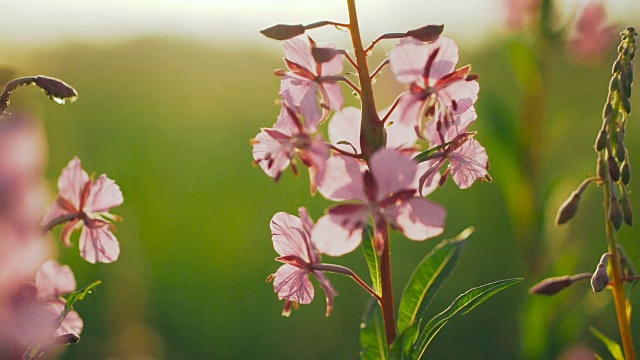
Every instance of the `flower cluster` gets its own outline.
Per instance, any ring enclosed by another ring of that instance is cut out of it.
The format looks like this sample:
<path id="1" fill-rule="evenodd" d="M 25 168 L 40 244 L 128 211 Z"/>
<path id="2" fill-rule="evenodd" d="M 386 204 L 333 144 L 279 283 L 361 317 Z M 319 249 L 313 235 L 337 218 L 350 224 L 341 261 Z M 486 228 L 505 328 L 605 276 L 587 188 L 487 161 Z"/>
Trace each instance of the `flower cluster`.
<path id="1" fill-rule="evenodd" d="M 286 264 L 268 279 L 274 281 L 275 292 L 285 303 L 284 314 L 289 315 L 292 306 L 309 303 L 315 294 L 308 275 L 313 274 L 324 289 L 327 299 L 327 316 L 331 310 L 336 292 L 322 271 L 344 273 L 359 281 L 350 271 L 335 270 L 336 265 L 321 264 L 320 254 L 339 256 L 349 253 L 360 245 L 366 228 L 372 225 L 378 235 L 388 227 L 400 231 L 409 239 L 419 241 L 435 237 L 443 232 L 446 215 L 445 207 L 424 198 L 444 184 L 449 175 L 462 190 L 478 180 L 489 179 L 487 154 L 469 129 L 477 118 L 474 105 L 478 97 L 479 85 L 469 65 L 457 68 L 458 48 L 452 39 L 440 36 L 442 26 L 429 26 L 407 32 L 392 49 L 389 56 L 373 74 L 368 74 L 359 60 L 354 61 L 349 53 L 332 45 L 320 46 L 296 26 L 278 25 L 262 32 L 267 36 L 284 41 L 286 70 L 276 71 L 281 77 L 280 94 L 282 108 L 274 126 L 263 129 L 252 141 L 254 160 L 267 174 L 277 180 L 289 166 L 297 174 L 299 162 L 308 168 L 312 193 L 318 192 L 327 199 L 338 203 L 327 209 L 314 225 L 305 209 L 300 209 L 300 218 L 282 212 L 275 215 L 271 223 L 274 247 L 280 256 L 276 259 Z M 363 87 L 387 65 L 398 82 L 406 85 L 406 89 L 385 109 L 377 111 L 372 97 Z M 350 86 L 359 96 L 363 108 L 343 107 L 344 100 L 340 83 Z M 347 78 L 344 68 L 345 58 L 359 74 L 360 87 Z M 379 255 L 387 248 L 388 235 L 375 237 L 374 247 Z M 325 137 L 322 130 L 324 122 L 328 124 Z"/>

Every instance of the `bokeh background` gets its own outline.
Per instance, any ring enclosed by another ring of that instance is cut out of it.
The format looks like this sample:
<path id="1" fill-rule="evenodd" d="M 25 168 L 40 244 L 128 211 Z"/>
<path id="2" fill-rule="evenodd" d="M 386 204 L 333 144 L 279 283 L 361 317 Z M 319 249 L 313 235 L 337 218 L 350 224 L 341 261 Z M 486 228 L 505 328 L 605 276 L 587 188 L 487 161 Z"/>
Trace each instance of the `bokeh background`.
<path id="1" fill-rule="evenodd" d="M 4 76 L 44 74 L 64 79 L 81 93 L 78 102 L 59 107 L 34 88 L 21 89 L 13 96 L 10 111 L 27 110 L 42 119 L 50 147 L 48 174 L 53 195 L 60 169 L 74 156 L 79 156 L 88 172 L 107 173 L 122 188 L 126 203 L 113 211 L 126 219 L 117 227 L 122 253 L 116 264 L 90 265 L 80 258 L 77 248 L 60 248 L 60 261 L 72 265 L 80 286 L 101 278 L 103 286 L 76 307 L 87 323 L 80 343 L 65 350 L 62 359 L 356 359 L 359 351 L 358 336 L 360 317 L 369 296 L 345 277 L 330 276 L 340 293 L 333 314 L 325 319 L 322 295 L 287 318 L 280 315 L 282 305 L 265 279 L 279 267 L 270 239 L 269 222 L 274 213 L 306 206 L 317 219 L 329 203 L 319 196 L 310 197 L 306 172 L 297 177 L 288 171 L 277 184 L 253 164 L 249 139 L 274 122 L 279 111 L 275 102 L 280 82 L 272 70 L 283 67 L 281 45 L 258 34 L 259 29 L 278 22 L 310 22 L 323 19 L 346 20 L 345 1 L 166 1 L 22 1 L 4 7 L 0 27 L 0 62 Z M 490 157 L 494 181 L 461 191 L 450 181 L 432 197 L 448 208 L 445 237 L 454 235 L 471 224 L 476 228 L 458 267 L 431 307 L 434 314 L 445 308 L 463 290 L 499 279 L 520 276 L 526 280 L 446 326 L 425 356 L 432 359 L 557 359 L 573 349 L 591 348 L 606 357 L 604 348 L 587 330 L 589 324 L 618 340 L 613 306 L 607 293 L 593 294 L 586 282 L 552 298 L 534 298 L 526 291 L 541 278 L 593 270 L 605 248 L 601 192 L 590 188 L 573 223 L 559 228 L 553 225 L 556 209 L 583 179 L 596 171 L 592 144 L 598 131 L 617 41 L 615 36 L 600 61 L 581 58 L 568 50 L 561 39 L 547 37 L 534 26 L 509 32 L 504 25 L 504 4 L 500 1 L 371 1 L 359 1 L 361 24 L 368 40 L 385 31 L 404 30 L 435 22 L 445 22 L 445 34 L 460 43 L 461 65 L 471 63 L 481 82 L 476 138 L 485 146 Z M 392 239 L 395 289 L 398 296 L 413 268 L 437 241 L 411 242 L 399 237 Z M 611 24 L 639 26 L 640 6 L 633 0 L 606 1 Z M 385 72 L 376 83 L 379 104 L 386 107 L 402 88 Z M 639 229 L 624 227 L 619 236 L 631 259 L 640 259 Z M 633 111 L 626 142 L 633 161 L 640 152 L 640 121 Z M 366 278 L 366 266 L 360 250 L 340 258 L 324 260 L 349 266 Z M 559 1 L 558 23 L 569 24 L 585 1 Z M 318 39 L 349 47 L 347 33 L 331 29 L 311 33 Z M 373 57 L 381 60 L 394 44 L 385 41 Z M 636 89 L 632 97 L 632 109 L 640 108 Z M 640 323 L 635 318 L 633 332 L 640 334 Z M 632 162 L 632 174 L 640 174 L 637 162 Z M 640 197 L 633 196 L 634 207 L 640 210 Z"/>

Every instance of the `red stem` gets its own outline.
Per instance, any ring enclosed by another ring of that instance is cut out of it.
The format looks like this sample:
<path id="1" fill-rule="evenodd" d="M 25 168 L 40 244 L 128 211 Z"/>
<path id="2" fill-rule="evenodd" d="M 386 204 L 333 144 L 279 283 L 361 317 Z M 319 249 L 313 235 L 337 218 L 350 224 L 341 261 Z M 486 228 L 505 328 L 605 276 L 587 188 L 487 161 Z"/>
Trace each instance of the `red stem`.
<path id="1" fill-rule="evenodd" d="M 385 327 L 387 341 L 388 347 L 395 341 L 397 333 L 392 284 L 391 263 L 388 224 L 384 220 L 376 221 L 374 237 L 376 244 L 382 244 L 381 267 L 381 286 L 382 298 L 380 302 L 382 310 Z"/>

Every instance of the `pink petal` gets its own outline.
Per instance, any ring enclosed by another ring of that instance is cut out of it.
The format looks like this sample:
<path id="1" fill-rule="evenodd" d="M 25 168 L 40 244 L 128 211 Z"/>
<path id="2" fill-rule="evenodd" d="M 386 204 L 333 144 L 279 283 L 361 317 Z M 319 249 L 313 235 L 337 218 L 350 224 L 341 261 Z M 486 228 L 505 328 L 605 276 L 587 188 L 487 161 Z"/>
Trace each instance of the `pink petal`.
<path id="1" fill-rule="evenodd" d="M 341 55 L 337 55 L 332 59 L 328 62 L 322 63 L 321 71 L 323 76 L 336 75 L 341 75 L 344 69 L 343 56 Z M 334 44 L 325 44 L 321 46 L 323 47 L 335 48 Z"/>
<path id="2" fill-rule="evenodd" d="M 474 139 L 469 139 L 450 156 L 451 165 L 450 168 L 451 174 L 456 184 L 462 189 L 470 187 L 476 179 L 482 178 L 487 175 L 486 166 L 487 168 L 488 157 L 484 148 Z"/>
<path id="3" fill-rule="evenodd" d="M 36 275 L 35 281 L 38 292 L 38 297 L 45 298 L 54 296 L 55 297 L 70 293 L 76 290 L 76 283 L 74 275 L 72 271 L 68 265 L 62 265 L 54 260 L 50 260 L 42 264 Z"/>
<path id="4" fill-rule="evenodd" d="M 312 241 L 315 247 L 319 252 L 332 256 L 340 256 L 350 252 L 357 248 L 362 239 L 363 228 L 362 227 L 367 220 L 369 215 L 368 209 L 364 205 L 348 204 L 337 206 L 342 207 L 350 206 L 353 208 L 349 212 L 341 214 L 330 213 L 320 218 L 313 229 L 311 235 Z"/>
<path id="5" fill-rule="evenodd" d="M 311 53 L 311 47 L 306 35 L 300 35 L 300 36 L 284 41 L 283 45 L 284 47 L 285 58 L 305 68 L 317 76 L 316 69 L 316 62 Z"/>
<path id="6" fill-rule="evenodd" d="M 314 288 L 309 278 L 308 271 L 288 264 L 284 264 L 279 268 L 275 274 L 274 283 L 274 289 L 280 300 L 285 299 L 290 301 L 294 301 L 300 304 L 309 304 L 312 300 L 314 296 Z"/>
<path id="7" fill-rule="evenodd" d="M 70 241 L 70 237 L 71 237 L 73 231 L 80 229 L 81 228 L 83 224 L 82 220 L 78 219 L 77 219 L 70 221 L 65 224 L 61 233 L 61 239 L 64 245 L 68 247 L 71 247 L 72 245 Z"/>
<path id="8" fill-rule="evenodd" d="M 398 113 L 397 122 L 402 124 L 407 127 L 415 127 L 419 125 L 421 121 L 423 110 L 424 112 L 425 101 L 422 100 L 417 96 L 410 92 L 405 92 L 399 96 L 401 96 L 399 103 L 394 111 Z"/>
<path id="9" fill-rule="evenodd" d="M 605 22 L 606 18 L 606 12 L 604 4 L 594 1 L 586 6 L 582 12 L 577 22 L 576 27 L 577 32 L 593 32 L 599 28 Z"/>
<path id="10" fill-rule="evenodd" d="M 58 180 L 59 195 L 72 204 L 76 209 L 79 208 L 81 194 L 83 189 L 89 178 L 88 174 L 82 169 L 80 158 L 74 157 L 62 171 L 62 173 Z"/>
<path id="11" fill-rule="evenodd" d="M 66 201 L 62 199 L 57 199 L 51 206 L 47 211 L 42 221 L 42 225 L 46 225 L 47 224 L 53 220 L 58 218 L 61 216 L 66 215 L 71 213 L 72 212 L 60 206 L 59 201 Z"/>
<path id="12" fill-rule="evenodd" d="M 392 49 L 389 56 L 391 70 L 398 82 L 406 84 L 417 82 L 422 82 L 424 68 L 429 55 L 429 49 L 420 41 L 411 37 L 407 37 Z"/>
<path id="13" fill-rule="evenodd" d="M 312 229 L 314 225 L 314 223 L 312 219 L 309 214 L 307 209 L 301 206 L 298 210 L 299 217 L 303 225 L 303 226 L 305 233 L 310 234 Z"/>
<path id="14" fill-rule="evenodd" d="M 326 171 L 326 163 L 329 158 L 330 148 L 324 141 L 320 135 L 313 140 L 311 144 L 302 151 L 301 155 L 304 161 L 309 167 L 310 180 L 312 193 L 315 193 L 318 185 L 324 178 Z"/>
<path id="15" fill-rule="evenodd" d="M 267 175 L 278 179 L 281 173 L 289 166 L 293 150 L 292 146 L 287 139 L 287 135 L 280 133 L 276 130 L 263 129 L 256 137 L 253 143 L 253 156 L 255 161 L 260 165 Z M 277 139 L 272 136 L 279 136 Z"/>
<path id="16" fill-rule="evenodd" d="M 459 58 L 457 46 L 453 40 L 442 36 L 440 36 L 437 40 L 432 43 L 426 45 L 430 53 L 436 50 L 434 49 L 439 49 L 438 53 L 430 69 L 429 74 L 430 79 L 437 80 L 450 73 L 454 70 Z"/>
<path id="17" fill-rule="evenodd" d="M 290 137 L 299 132 L 296 122 L 291 115 L 290 111 L 286 109 L 288 107 L 294 109 L 298 106 L 292 103 L 291 93 L 290 91 L 286 91 L 282 93 L 283 105 L 280 112 L 275 124 L 273 128 L 282 134 Z"/>
<path id="18" fill-rule="evenodd" d="M 280 92 L 282 94 L 288 92 L 292 100 L 292 104 L 295 106 L 299 106 L 301 104 L 302 100 L 307 94 L 308 92 L 312 92 L 314 94 L 313 96 L 317 97 L 318 88 L 316 82 L 306 79 L 300 77 L 292 73 L 288 73 L 281 79 Z"/>
<path id="19" fill-rule="evenodd" d="M 478 82 L 474 80 L 472 81 L 460 80 L 451 83 L 440 89 L 439 89 L 437 94 L 438 98 L 445 106 L 449 106 L 454 100 L 458 105 L 455 111 L 457 113 L 463 113 L 473 106 L 473 105 L 478 98 L 479 86 Z"/>
<path id="20" fill-rule="evenodd" d="M 441 234 L 444 229 L 444 224 L 446 216 L 446 209 L 440 205 L 420 197 L 414 197 L 403 202 L 400 206 L 387 208 L 387 214 L 406 237 L 412 240 L 423 240 L 434 237 Z"/>
<path id="21" fill-rule="evenodd" d="M 418 189 L 420 180 L 428 171 L 429 173 L 424 181 L 423 186 L 420 192 L 421 196 L 426 196 L 430 194 L 438 188 L 441 176 L 440 171 L 441 166 L 444 164 L 443 160 L 431 160 L 419 163 L 418 165 L 414 187 Z"/>
<path id="22" fill-rule="evenodd" d="M 342 91 L 338 82 L 322 82 L 322 86 L 324 89 L 328 98 L 326 100 L 331 110 L 337 111 L 343 108 L 344 101 Z"/>
<path id="23" fill-rule="evenodd" d="M 96 181 L 92 183 L 87 201 L 84 207 L 84 211 L 87 213 L 100 212 L 107 212 L 113 207 L 120 206 L 123 202 L 123 196 L 119 187 L 115 182 L 115 181 L 108 178 L 103 173 Z"/>
<path id="24" fill-rule="evenodd" d="M 321 118 L 321 114 L 318 103 L 317 94 L 313 91 L 308 91 L 306 95 L 302 99 L 299 107 L 299 111 L 304 117 L 304 131 L 308 134 L 312 134 L 318 131 L 318 127 L 319 121 Z M 296 129 L 293 133 L 297 133 L 300 131 Z"/>
<path id="25" fill-rule="evenodd" d="M 81 255 L 85 260 L 91 263 L 101 262 L 102 263 L 110 263 L 117 260 L 120 252 L 119 244 L 116 238 L 110 230 L 108 225 L 106 225 L 96 227 L 92 227 L 85 225 L 82 230 L 79 244 Z"/>
<path id="26" fill-rule="evenodd" d="M 328 126 L 328 132 L 329 138 L 332 144 L 340 149 L 350 153 L 354 153 L 354 147 L 357 154 L 360 153 L 360 137 L 361 115 L 360 109 L 353 107 L 346 107 L 341 110 L 335 112 Z M 353 147 L 345 144 L 337 144 L 340 142 L 347 142 L 354 146 Z"/>
<path id="27" fill-rule="evenodd" d="M 328 159 L 326 163 L 326 168 L 324 177 L 319 185 L 318 189 L 325 198 L 335 201 L 350 200 L 354 199 L 366 202 L 367 200 L 364 190 L 363 179 L 361 169 L 361 164 L 355 159 L 345 156 L 336 155 Z"/>
<path id="28" fill-rule="evenodd" d="M 327 305 L 326 316 L 329 316 L 332 311 L 334 303 L 334 298 L 339 294 L 335 289 L 332 284 L 323 272 L 317 271 L 313 271 L 313 272 L 324 291 Z"/>
<path id="29" fill-rule="evenodd" d="M 377 200 L 380 201 L 385 199 L 390 195 L 398 191 L 403 190 L 410 189 L 414 183 L 417 167 L 417 163 L 408 156 L 402 154 L 397 150 L 388 148 L 384 148 L 374 153 L 371 158 L 370 163 L 371 172 L 376 182 L 378 190 Z"/>
<path id="30" fill-rule="evenodd" d="M 311 263 L 308 244 L 309 244 L 309 235 L 301 219 L 284 212 L 278 212 L 273 217 L 270 224 L 272 235 L 273 246 L 277 253 L 283 256 L 295 256 L 299 257 L 307 263 Z"/>
<path id="31" fill-rule="evenodd" d="M 414 145 L 418 138 L 415 127 L 414 125 L 407 125 L 407 123 L 401 121 L 400 115 L 400 111 L 396 108 L 388 117 L 385 123 L 385 127 L 387 135 L 387 142 L 386 146 L 390 148 L 408 148 Z M 382 116 L 386 115 L 386 110 L 382 110 Z"/>
<path id="32" fill-rule="evenodd" d="M 82 332 L 84 323 L 78 313 L 74 309 L 66 315 L 64 319 L 60 325 L 55 331 L 54 336 L 61 336 L 67 334 L 73 334 L 79 336 Z M 62 299 L 57 299 L 54 301 L 49 303 L 45 306 L 47 311 L 53 316 L 58 317 L 62 314 L 65 306 L 65 301 Z"/>

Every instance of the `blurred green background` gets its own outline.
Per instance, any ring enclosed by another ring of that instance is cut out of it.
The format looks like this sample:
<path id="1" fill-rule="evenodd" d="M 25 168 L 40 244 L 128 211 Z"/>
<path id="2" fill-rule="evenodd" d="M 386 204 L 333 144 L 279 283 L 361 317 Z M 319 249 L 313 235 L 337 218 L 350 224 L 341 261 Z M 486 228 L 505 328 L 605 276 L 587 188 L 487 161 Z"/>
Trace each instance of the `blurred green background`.
<path id="1" fill-rule="evenodd" d="M 324 318 L 324 300 L 318 287 L 315 301 L 285 318 L 280 315 L 282 304 L 264 279 L 279 267 L 270 239 L 269 220 L 278 210 L 296 214 L 298 206 L 306 206 L 316 220 L 329 203 L 319 196 L 310 197 L 306 172 L 296 177 L 288 170 L 278 184 L 253 165 L 249 140 L 274 122 L 279 110 L 275 101 L 280 81 L 271 71 L 283 67 L 280 44 L 264 39 L 265 46 L 228 46 L 179 37 L 149 36 L 106 44 L 83 41 L 27 48 L 10 47 L 1 64 L 15 69 L 17 75 L 44 74 L 64 79 L 80 92 L 77 103 L 59 107 L 34 88 L 20 89 L 14 96 L 10 110 L 26 109 L 41 118 L 47 130 L 50 152 L 48 175 L 53 193 L 60 170 L 76 154 L 88 172 L 105 173 L 120 185 L 126 202 L 112 211 L 126 219 L 117 226 L 122 252 L 117 263 L 91 265 L 80 259 L 77 247 L 60 249 L 60 261 L 72 265 L 80 286 L 99 278 L 104 282 L 95 293 L 76 307 L 86 321 L 81 343 L 66 348 L 63 359 L 356 359 L 359 351 L 358 334 L 361 314 L 369 296 L 346 277 L 330 276 L 340 294 L 331 317 Z M 453 236 L 471 224 L 477 229 L 464 251 L 460 265 L 430 307 L 434 314 L 445 308 L 458 294 L 472 287 L 503 278 L 522 276 L 525 280 L 445 327 L 425 355 L 431 359 L 555 359 L 570 347 L 587 346 L 605 355 L 603 347 L 587 330 L 589 324 L 618 340 L 614 311 L 609 294 L 593 294 L 586 282 L 550 299 L 529 296 L 527 289 L 542 278 L 593 270 L 605 248 L 601 192 L 591 188 L 583 199 L 578 216 L 569 225 L 557 228 L 553 225 L 556 209 L 584 178 L 595 172 L 595 156 L 592 145 L 598 130 L 616 47 L 613 43 L 602 63 L 584 64 L 561 51 L 546 60 L 544 123 L 536 130 L 518 129 L 528 80 L 512 62 L 525 56 L 529 37 L 516 35 L 496 37 L 471 49 L 461 45 L 461 66 L 469 62 L 480 76 L 481 92 L 477 107 L 479 119 L 473 128 L 490 156 L 494 181 L 461 191 L 450 181 L 432 197 L 449 210 L 444 237 Z M 392 241 L 395 289 L 398 296 L 414 267 L 437 241 L 412 242 L 397 236 Z M 401 88 L 385 73 L 377 83 L 379 107 L 387 106 Z M 624 227 L 619 236 L 631 259 L 640 259 L 639 229 Z M 640 120 L 632 113 L 626 144 L 633 160 L 640 158 Z M 324 260 L 348 266 L 367 279 L 366 266 L 360 250 L 340 258 Z M 536 138 L 537 149 L 524 165 L 514 136 L 523 136 L 522 131 Z M 535 169 L 524 182 L 515 167 Z M 639 109 L 638 88 L 632 96 L 632 108 Z M 640 174 L 637 162 L 632 162 L 632 174 Z M 640 334 L 639 321 L 633 321 L 633 332 Z M 640 197 L 633 196 L 634 207 L 640 210 Z M 516 210 L 532 205 L 534 213 Z"/>

